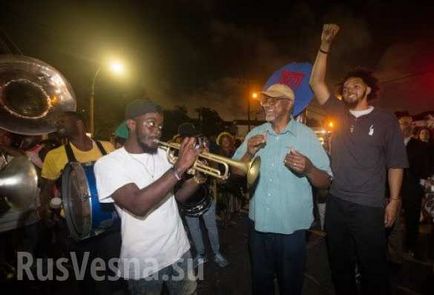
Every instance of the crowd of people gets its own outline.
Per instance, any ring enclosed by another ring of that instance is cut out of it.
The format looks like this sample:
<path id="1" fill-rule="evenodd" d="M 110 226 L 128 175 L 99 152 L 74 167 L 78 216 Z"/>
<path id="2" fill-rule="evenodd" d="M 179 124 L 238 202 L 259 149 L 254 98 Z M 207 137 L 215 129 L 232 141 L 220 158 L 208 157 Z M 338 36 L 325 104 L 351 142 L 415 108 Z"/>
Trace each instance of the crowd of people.
<path id="1" fill-rule="evenodd" d="M 306 256 L 307 233 L 314 221 L 315 192 L 327 191 L 325 217 L 329 263 L 336 294 L 390 294 L 389 259 L 394 255 L 401 259 L 405 255 L 417 258 L 417 246 L 420 221 L 434 222 L 426 209 L 433 192 L 434 152 L 430 127 L 414 128 L 411 116 L 405 112 L 393 114 L 371 105 L 379 90 L 377 78 L 369 70 L 357 69 L 346 74 L 335 96 L 326 84 L 327 60 L 340 27 L 329 23 L 323 27 L 320 45 L 309 82 L 316 98 L 326 113 L 336 121 L 330 146 L 326 151 L 312 130 L 292 116 L 298 93 L 295 85 L 276 83 L 261 91 L 260 104 L 265 114 L 265 123 L 252 129 L 237 147 L 232 133 L 225 131 L 216 136 L 215 143 L 202 136 L 192 123 L 186 122 L 179 126 L 178 133 L 168 144 L 162 145 L 161 138 L 165 120 L 161 106 L 150 100 L 138 99 L 126 105 L 125 120 L 115 131 L 114 142 L 94 140 L 86 134 L 85 118 L 75 112 L 64 112 L 56 122 L 56 137 L 22 136 L 0 129 L 0 168 L 5 169 L 14 158 L 28 157 L 38 171 L 40 192 L 27 208 L 15 208 L 3 197 L 0 207 L 0 266 L 3 279 L 11 279 L 16 271 L 16 252 L 26 251 L 37 257 L 63 257 L 74 251 L 79 259 L 100 260 L 109 265 L 113 259 L 117 259 L 116 269 L 103 269 L 104 275 L 122 278 L 117 280 L 95 280 L 91 269 L 87 269 L 80 286 L 80 294 L 111 294 L 116 290 L 128 290 L 132 294 L 161 294 L 163 287 L 171 294 L 195 294 L 197 287 L 197 271 L 210 257 L 221 268 L 230 267 L 230 262 L 221 250 L 217 220 L 218 195 L 240 202 L 234 207 L 239 209 L 246 193 L 250 196 L 248 240 L 253 294 L 275 294 L 276 285 L 281 294 L 302 294 Z M 74 186 L 65 181 L 64 172 L 75 163 L 92 166 L 97 194 L 89 208 L 66 200 L 67 186 Z M 199 165 L 223 171 L 222 165 L 208 162 L 201 157 L 209 152 L 247 164 L 247 170 L 232 166 L 230 178 L 212 179 Z M 90 216 L 93 223 L 101 212 L 113 215 L 108 227 L 92 229 L 82 237 L 71 239 L 71 231 L 80 229 Z M 259 176 L 247 188 L 245 176 L 254 158 L 261 158 Z M 203 237 L 208 236 L 212 254 L 207 254 Z M 400 227 L 404 222 L 405 240 L 403 244 Z M 63 198 L 63 211 L 54 201 Z"/>

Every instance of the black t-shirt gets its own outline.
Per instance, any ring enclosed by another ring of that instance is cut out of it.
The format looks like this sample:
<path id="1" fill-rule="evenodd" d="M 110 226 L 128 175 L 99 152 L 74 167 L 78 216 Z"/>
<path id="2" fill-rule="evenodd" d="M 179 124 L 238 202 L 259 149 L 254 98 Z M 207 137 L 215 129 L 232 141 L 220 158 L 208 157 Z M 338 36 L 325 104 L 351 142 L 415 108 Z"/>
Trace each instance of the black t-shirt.
<path id="1" fill-rule="evenodd" d="M 344 103 L 335 97 L 330 97 L 324 106 L 326 113 L 336 121 L 331 144 L 331 165 L 334 176 L 330 191 L 333 196 L 355 203 L 367 206 L 384 207 L 385 187 L 388 168 L 404 168 L 409 167 L 403 138 L 401 134 L 398 121 L 393 114 L 377 108 L 373 109 L 370 113 L 357 118 L 350 113 Z"/>

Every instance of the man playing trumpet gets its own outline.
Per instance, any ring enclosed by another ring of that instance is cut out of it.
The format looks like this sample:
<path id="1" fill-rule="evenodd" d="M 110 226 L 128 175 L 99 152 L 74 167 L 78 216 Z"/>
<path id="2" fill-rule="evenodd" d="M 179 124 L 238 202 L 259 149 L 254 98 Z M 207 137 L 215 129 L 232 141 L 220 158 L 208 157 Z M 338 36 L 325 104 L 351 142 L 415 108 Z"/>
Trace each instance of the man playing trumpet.
<path id="1" fill-rule="evenodd" d="M 252 273 L 252 282 L 253 294 L 274 294 L 274 277 L 277 276 L 280 294 L 301 294 L 306 253 L 306 230 L 311 226 L 313 219 L 312 185 L 323 189 L 329 185 L 331 176 L 328 157 L 312 130 L 292 118 L 295 95 L 291 88 L 283 84 L 274 84 L 262 92 L 260 103 L 264 109 L 267 123 L 255 128 L 247 135 L 245 140 L 235 153 L 233 158 L 247 162 L 257 156 L 261 157 L 260 177 L 253 189 L 249 212 L 249 243 Z"/>
<path id="2" fill-rule="evenodd" d="M 186 137 L 181 143 L 177 161 L 173 165 L 168 162 L 166 152 L 159 148 L 157 142 L 160 138 L 164 120 L 161 107 L 152 102 L 143 100 L 135 100 L 126 107 L 126 118 L 129 131 L 128 139 L 123 147 L 100 159 L 95 166 L 95 172 L 100 202 L 114 202 L 121 218 L 122 247 L 118 270 L 120 276 L 128 280 L 129 288 L 132 294 L 160 294 L 163 282 L 167 281 L 167 286 L 171 294 L 191 294 L 195 292 L 196 286 L 191 260 L 190 247 L 189 242 L 179 215 L 176 200 L 182 201 L 189 197 L 199 187 L 194 179 L 187 180 L 174 195 L 173 190 L 175 186 L 197 159 L 200 150 L 195 147 L 195 139 Z"/>

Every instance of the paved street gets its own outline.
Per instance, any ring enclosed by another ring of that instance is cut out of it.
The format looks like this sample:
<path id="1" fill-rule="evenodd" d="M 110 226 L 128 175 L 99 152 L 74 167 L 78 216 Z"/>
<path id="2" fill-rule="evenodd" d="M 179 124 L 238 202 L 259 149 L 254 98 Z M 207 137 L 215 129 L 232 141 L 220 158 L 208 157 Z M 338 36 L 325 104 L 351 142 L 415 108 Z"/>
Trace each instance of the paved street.
<path id="1" fill-rule="evenodd" d="M 239 294 L 250 294 L 250 267 L 247 246 L 247 213 L 242 213 L 235 216 L 226 228 L 220 227 L 220 232 L 222 253 L 226 256 L 231 263 L 228 267 L 222 269 L 215 264 L 209 255 L 210 261 L 204 265 L 204 279 L 198 283 L 198 295 L 220 294 L 224 295 Z M 430 226 L 426 225 L 421 227 L 420 252 L 425 254 L 424 261 L 407 257 L 400 267 L 394 266 L 391 272 L 391 277 L 394 294 L 434 294 L 433 246 L 433 240 L 430 234 L 431 230 Z M 303 295 L 333 294 L 333 287 L 331 283 L 327 260 L 324 233 L 320 231 L 312 231 L 309 236 L 308 247 L 308 254 Z M 64 282 L 14 282 L 2 283 L 1 290 L 11 290 L 10 294 L 49 294 L 60 295 L 79 294 L 77 281 L 69 280 Z M 116 294 L 121 295 L 126 293 L 120 289 Z"/>

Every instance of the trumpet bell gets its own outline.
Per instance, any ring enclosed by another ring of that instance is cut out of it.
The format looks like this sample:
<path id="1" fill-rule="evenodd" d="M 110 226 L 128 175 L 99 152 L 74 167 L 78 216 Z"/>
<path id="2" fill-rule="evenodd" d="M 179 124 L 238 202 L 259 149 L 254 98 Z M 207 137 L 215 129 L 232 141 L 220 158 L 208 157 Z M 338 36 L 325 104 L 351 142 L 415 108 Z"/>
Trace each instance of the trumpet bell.
<path id="1" fill-rule="evenodd" d="M 4 55 L 0 57 L 0 127 L 11 132 L 26 135 L 37 135 L 55 131 L 55 125 L 56 115 L 65 111 L 76 111 L 76 102 L 74 93 L 71 86 L 61 73 L 51 66 L 37 59 L 24 56 Z"/>
<path id="2" fill-rule="evenodd" d="M 37 182 L 38 178 L 36 170 L 31 161 L 26 156 L 22 156 L 12 159 L 0 172 L 0 197 L 4 197 L 9 206 L 22 209 L 26 209 L 32 204 L 34 204 L 38 194 Z"/>
<path id="3" fill-rule="evenodd" d="M 260 172 L 261 158 L 258 156 L 248 163 L 248 168 L 246 172 L 247 176 L 247 182 L 249 187 L 253 186 L 258 177 Z"/>

